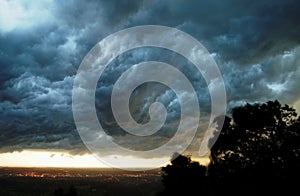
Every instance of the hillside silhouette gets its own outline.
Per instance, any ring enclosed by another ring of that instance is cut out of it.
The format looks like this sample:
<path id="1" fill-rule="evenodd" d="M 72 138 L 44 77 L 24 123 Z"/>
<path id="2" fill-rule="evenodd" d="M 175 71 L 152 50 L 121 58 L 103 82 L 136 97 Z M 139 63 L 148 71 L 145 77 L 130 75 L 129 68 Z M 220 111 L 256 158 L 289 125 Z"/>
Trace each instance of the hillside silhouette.
<path id="1" fill-rule="evenodd" d="M 175 154 L 176 158 L 172 160 L 170 164 L 162 168 L 162 181 L 165 187 L 163 195 L 175 194 L 200 193 L 204 195 L 276 195 L 280 194 L 287 195 L 293 195 L 297 192 L 298 178 L 300 174 L 300 120 L 294 108 L 287 105 L 282 105 L 277 101 L 270 101 L 260 104 L 248 104 L 241 106 L 232 109 L 231 116 L 225 116 L 225 121 L 218 138 L 211 150 L 210 159 L 210 164 L 206 167 L 191 161 L 191 157 Z M 214 120 L 218 123 L 220 117 Z"/>

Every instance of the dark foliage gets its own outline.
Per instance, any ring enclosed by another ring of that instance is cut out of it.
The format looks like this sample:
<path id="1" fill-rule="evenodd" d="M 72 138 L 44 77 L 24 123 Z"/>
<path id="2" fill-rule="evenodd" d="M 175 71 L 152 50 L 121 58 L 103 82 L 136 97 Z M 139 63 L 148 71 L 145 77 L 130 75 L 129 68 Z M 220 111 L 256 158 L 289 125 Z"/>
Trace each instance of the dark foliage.
<path id="1" fill-rule="evenodd" d="M 205 183 L 205 179 L 206 167 L 201 165 L 197 162 L 192 162 L 190 157 L 180 155 L 176 153 L 172 156 L 177 157 L 171 161 L 171 165 L 167 165 L 167 166 L 162 168 L 162 181 L 166 188 L 164 193 L 178 193 L 184 191 L 186 194 L 189 190 L 193 191 L 193 187 L 198 186 L 201 184 Z"/>
<path id="2" fill-rule="evenodd" d="M 207 169 L 207 177 L 203 172 L 192 176 L 192 170 L 188 165 L 184 171 L 173 163 L 162 169 L 165 173 L 163 177 L 165 187 L 168 189 L 174 185 L 189 183 L 194 186 L 194 182 L 201 182 L 201 185 L 195 186 L 191 189 L 199 188 L 199 186 L 205 187 L 209 190 L 207 194 L 212 195 L 228 194 L 233 195 L 241 195 L 282 194 L 286 195 L 296 190 L 297 186 L 297 181 L 293 180 L 298 178 L 300 174 L 300 119 L 294 109 L 287 105 L 282 106 L 278 101 L 270 101 L 263 104 L 246 104 L 245 106 L 237 107 L 232 110 L 232 118 L 226 116 L 225 121 L 217 141 L 212 148 L 210 157 L 211 161 Z M 184 158 L 179 156 L 181 160 L 186 160 L 190 163 L 190 158 Z M 176 179 L 180 177 L 180 181 Z"/>

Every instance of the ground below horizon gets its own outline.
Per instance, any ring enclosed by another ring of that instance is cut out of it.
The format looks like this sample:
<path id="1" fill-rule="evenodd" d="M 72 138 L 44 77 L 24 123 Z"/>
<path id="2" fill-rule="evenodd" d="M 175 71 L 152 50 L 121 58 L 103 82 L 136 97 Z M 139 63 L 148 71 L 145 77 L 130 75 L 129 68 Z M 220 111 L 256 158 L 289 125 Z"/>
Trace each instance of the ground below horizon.
<path id="1" fill-rule="evenodd" d="M 74 187 L 78 195 L 90 196 L 97 195 L 141 195 L 145 196 L 150 195 L 158 195 L 163 189 L 163 185 L 161 181 L 160 170 L 135 171 L 131 171 L 111 169 L 106 169 L 98 168 L 94 169 L 90 168 L 86 169 L 82 168 L 4 168 L 0 168 L 0 195 L 11 196 L 25 196 L 29 195 L 40 196 L 46 196 L 55 195 L 55 191 L 62 189 L 66 195 L 68 194 L 70 187 Z"/>

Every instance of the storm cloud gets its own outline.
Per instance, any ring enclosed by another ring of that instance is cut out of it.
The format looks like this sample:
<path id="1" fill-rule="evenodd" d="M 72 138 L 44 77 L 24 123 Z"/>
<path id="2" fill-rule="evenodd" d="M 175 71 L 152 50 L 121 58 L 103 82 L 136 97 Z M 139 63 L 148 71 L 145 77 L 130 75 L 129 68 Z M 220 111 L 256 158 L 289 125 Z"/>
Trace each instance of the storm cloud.
<path id="1" fill-rule="evenodd" d="M 293 104 L 300 100 L 300 91 L 298 85 L 300 81 L 300 3 L 295 0 L 277 0 L 270 2 L 244 0 L 208 1 L 170 1 L 132 1 L 128 0 L 102 1 L 80 1 L 75 0 L 63 1 L 48 0 L 39 2 L 31 1 L 0 1 L 0 152 L 9 152 L 26 149 L 65 149 L 74 154 L 87 152 L 76 130 L 72 113 L 72 91 L 75 74 L 81 62 L 90 49 L 105 37 L 124 28 L 140 25 L 164 25 L 177 28 L 193 36 L 206 47 L 218 64 L 225 82 L 228 102 L 228 108 L 248 102 L 257 102 L 275 99 L 288 104 Z M 158 135 L 152 136 L 147 144 L 144 139 L 133 140 L 116 125 L 110 109 L 110 94 L 114 83 L 122 73 L 131 66 L 142 61 L 156 60 L 173 64 L 189 78 L 196 89 L 200 107 L 204 113 L 209 111 L 209 92 L 200 73 L 196 73 L 191 64 L 176 54 L 161 49 L 145 48 L 130 51 L 114 60 L 99 81 L 96 93 L 96 105 L 99 119 L 105 126 L 109 135 L 114 137 L 124 146 L 129 145 L 142 149 L 155 147 L 158 142 L 168 140 L 173 134 L 172 129 L 178 125 L 180 110 L 175 93 L 164 86 L 156 84 L 148 84 L 136 89 L 131 99 L 132 103 L 131 107 L 132 115 L 137 122 L 145 122 L 149 121 L 148 108 L 155 101 L 161 101 L 168 109 L 167 124 Z M 200 123 L 198 138 L 202 135 L 201 129 L 205 126 Z M 196 149 L 193 145 L 190 150 Z"/>

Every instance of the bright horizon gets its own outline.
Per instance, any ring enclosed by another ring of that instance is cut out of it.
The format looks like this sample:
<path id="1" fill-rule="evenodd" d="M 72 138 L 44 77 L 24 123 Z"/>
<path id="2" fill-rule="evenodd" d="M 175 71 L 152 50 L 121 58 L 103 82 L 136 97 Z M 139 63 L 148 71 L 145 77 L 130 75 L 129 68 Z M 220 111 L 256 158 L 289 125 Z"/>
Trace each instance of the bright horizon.
<path id="1" fill-rule="evenodd" d="M 111 166 L 107 165 L 103 163 L 91 154 L 77 155 L 71 155 L 66 151 L 59 151 L 51 150 L 47 151 L 43 150 L 24 150 L 20 152 L 16 151 L 11 153 L 0 153 L 0 167 L 52 167 L 75 168 L 114 168 Z M 151 168 L 161 162 L 161 160 L 166 158 L 162 158 L 144 159 L 132 157 L 127 157 L 123 156 L 120 160 L 122 163 L 122 168 Z M 209 158 L 193 158 L 193 161 L 197 161 L 202 164 L 205 165 L 209 163 Z M 111 159 L 115 159 L 112 156 Z M 164 164 L 160 166 L 165 166 Z"/>

